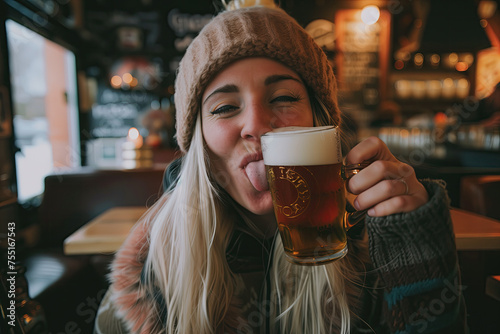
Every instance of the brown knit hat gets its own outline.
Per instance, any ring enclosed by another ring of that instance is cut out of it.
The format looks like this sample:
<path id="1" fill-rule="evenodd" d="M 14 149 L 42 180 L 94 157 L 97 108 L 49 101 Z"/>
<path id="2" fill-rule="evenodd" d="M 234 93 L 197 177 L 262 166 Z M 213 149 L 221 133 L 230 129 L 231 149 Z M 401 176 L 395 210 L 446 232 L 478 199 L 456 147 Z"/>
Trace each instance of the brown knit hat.
<path id="1" fill-rule="evenodd" d="M 176 126 L 178 143 L 182 151 L 186 152 L 189 148 L 197 115 L 200 111 L 201 96 L 211 79 L 227 65 L 241 58 L 263 56 L 279 61 L 297 72 L 308 87 L 312 89 L 330 113 L 335 124 L 339 124 L 339 117 L 336 96 L 336 82 L 332 69 L 326 56 L 321 49 L 301 26 L 282 9 L 255 6 L 223 12 L 216 16 L 210 23 L 206 25 L 190 45 L 180 63 L 175 86 Z"/>

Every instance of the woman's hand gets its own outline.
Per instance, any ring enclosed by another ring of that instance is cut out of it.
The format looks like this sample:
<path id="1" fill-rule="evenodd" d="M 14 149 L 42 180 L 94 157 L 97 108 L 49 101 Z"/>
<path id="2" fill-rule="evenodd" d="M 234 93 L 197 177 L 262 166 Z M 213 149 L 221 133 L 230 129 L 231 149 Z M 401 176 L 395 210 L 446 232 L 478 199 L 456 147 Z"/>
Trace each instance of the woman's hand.
<path id="1" fill-rule="evenodd" d="M 357 145 L 346 155 L 346 164 L 356 164 L 368 161 L 372 163 L 348 180 L 347 187 L 348 191 L 356 195 L 358 195 L 353 204 L 357 210 L 364 210 L 368 209 L 368 215 L 373 216 L 384 216 L 396 213 L 409 212 L 418 208 L 428 201 L 428 195 L 426 189 L 417 179 L 414 171 L 412 167 L 396 159 L 389 150 L 385 143 L 378 138 L 374 137 L 370 137 Z"/>

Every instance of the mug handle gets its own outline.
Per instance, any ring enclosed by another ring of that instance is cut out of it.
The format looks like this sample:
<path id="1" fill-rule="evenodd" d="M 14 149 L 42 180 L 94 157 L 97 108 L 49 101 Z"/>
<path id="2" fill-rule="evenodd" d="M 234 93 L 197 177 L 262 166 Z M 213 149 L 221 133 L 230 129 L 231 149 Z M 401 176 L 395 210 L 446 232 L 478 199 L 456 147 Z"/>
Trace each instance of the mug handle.
<path id="1" fill-rule="evenodd" d="M 363 220 L 366 214 L 367 210 L 362 210 L 358 211 L 346 200 L 346 208 L 344 218 L 344 226 L 347 232 L 350 228 L 358 223 Z M 355 175 L 364 168 L 371 164 L 368 162 L 364 162 L 359 164 L 343 165 L 341 171 L 341 176 L 344 181 L 348 181 L 351 177 Z"/>

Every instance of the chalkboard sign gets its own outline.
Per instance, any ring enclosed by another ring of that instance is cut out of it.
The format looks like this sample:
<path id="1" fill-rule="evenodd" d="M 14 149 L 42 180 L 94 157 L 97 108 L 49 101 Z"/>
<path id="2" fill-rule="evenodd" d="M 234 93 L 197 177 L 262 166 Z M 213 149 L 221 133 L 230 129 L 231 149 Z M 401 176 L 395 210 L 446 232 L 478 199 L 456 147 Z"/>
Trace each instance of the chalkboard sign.
<path id="1" fill-rule="evenodd" d="M 169 49 L 174 51 L 169 62 L 169 67 L 170 71 L 175 72 L 178 67 L 179 62 L 184 54 L 186 50 L 193 40 L 207 23 L 211 21 L 214 15 L 212 12 L 194 12 L 185 10 L 178 8 L 172 8 L 167 14 L 168 29 L 170 30 L 170 36 L 174 39 L 170 42 L 171 48 Z"/>
<path id="2" fill-rule="evenodd" d="M 385 99 L 386 91 L 388 54 L 389 50 L 390 15 L 382 10 L 378 22 L 368 25 L 362 22 L 360 18 L 360 10 L 339 10 L 335 19 L 336 25 L 338 54 L 336 59 L 339 88 L 343 101 L 350 102 L 362 101 L 365 107 L 376 106 L 380 100 Z"/>
<path id="3" fill-rule="evenodd" d="M 157 99 L 155 96 L 145 91 L 127 91 L 117 90 L 106 87 L 100 87 L 97 102 L 92 108 L 91 117 L 91 134 L 94 138 L 113 137 L 126 137 L 130 127 L 140 127 L 140 120 L 142 115 L 151 109 L 151 103 Z"/>

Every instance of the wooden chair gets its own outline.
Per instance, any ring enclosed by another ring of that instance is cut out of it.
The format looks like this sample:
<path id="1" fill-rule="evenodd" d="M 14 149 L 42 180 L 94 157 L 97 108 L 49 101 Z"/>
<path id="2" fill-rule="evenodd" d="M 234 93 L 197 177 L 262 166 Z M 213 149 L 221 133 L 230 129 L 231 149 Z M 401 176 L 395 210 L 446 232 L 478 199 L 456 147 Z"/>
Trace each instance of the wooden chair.
<path id="1" fill-rule="evenodd" d="M 107 287 L 105 278 L 112 255 L 101 254 L 68 256 L 63 253 L 63 240 L 84 224 L 106 210 L 115 206 L 151 206 L 162 193 L 163 169 L 123 170 L 97 170 L 85 168 L 70 172 L 50 175 L 45 178 L 45 189 L 39 211 L 40 243 L 31 250 L 23 260 L 27 270 L 26 274 L 31 298 L 40 302 L 45 311 L 49 330 L 54 333 L 68 332 L 67 326 L 74 326 L 84 333 L 91 332 L 98 303 Z"/>

